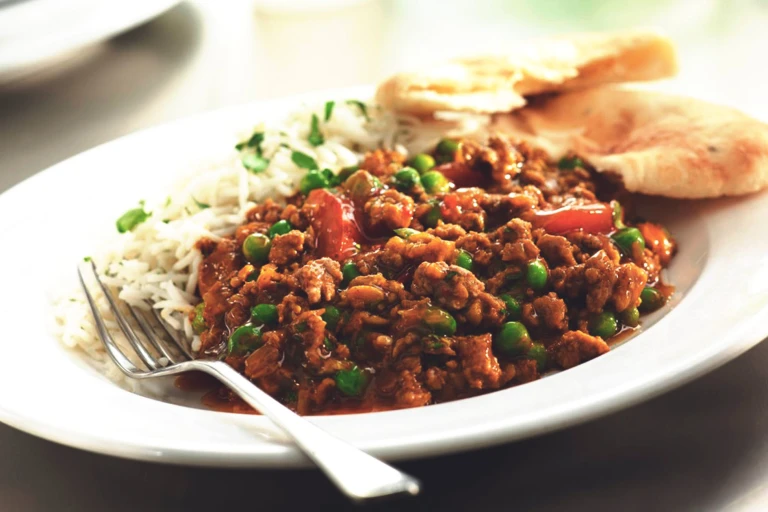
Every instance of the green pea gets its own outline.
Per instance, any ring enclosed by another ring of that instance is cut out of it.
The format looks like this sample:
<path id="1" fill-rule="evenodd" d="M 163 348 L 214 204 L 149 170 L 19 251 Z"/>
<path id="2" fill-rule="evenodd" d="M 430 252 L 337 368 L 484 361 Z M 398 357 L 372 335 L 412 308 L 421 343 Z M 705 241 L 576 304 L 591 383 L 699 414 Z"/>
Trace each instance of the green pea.
<path id="1" fill-rule="evenodd" d="M 650 312 L 655 311 L 662 307 L 665 303 L 666 299 L 657 289 L 650 287 L 645 287 L 641 293 L 640 297 L 642 302 L 639 306 L 639 310 L 643 312 Z"/>
<path id="2" fill-rule="evenodd" d="M 282 235 L 286 234 L 292 230 L 292 225 L 286 220 L 280 220 L 273 224 L 270 229 L 268 233 L 270 238 L 272 238 L 277 235 Z"/>
<path id="3" fill-rule="evenodd" d="M 641 232 L 637 228 L 629 227 L 621 229 L 612 235 L 611 237 L 625 255 L 632 256 L 635 254 L 634 250 L 635 247 L 639 247 L 639 252 L 642 252 L 645 248 L 645 242 Z"/>
<path id="4" fill-rule="evenodd" d="M 119 233 L 124 233 L 132 230 L 139 224 L 147 220 L 150 216 L 150 214 L 144 211 L 143 207 L 140 208 L 132 209 L 123 214 L 116 222 L 116 226 Z"/>
<path id="5" fill-rule="evenodd" d="M 262 344 L 261 333 L 262 326 L 244 325 L 237 328 L 229 337 L 227 346 L 228 350 L 228 354 L 236 354 L 254 350 Z"/>
<path id="6" fill-rule="evenodd" d="M 341 370 L 337 372 L 334 379 L 337 387 L 342 393 L 348 396 L 360 396 L 364 390 L 367 383 L 367 377 L 357 366 L 353 366 L 350 370 Z"/>
<path id="7" fill-rule="evenodd" d="M 635 327 L 639 325 L 639 321 L 640 313 L 638 308 L 632 307 L 633 308 L 628 308 L 623 311 L 619 313 L 619 318 L 621 323 L 629 327 Z"/>
<path id="8" fill-rule="evenodd" d="M 525 354 L 532 347 L 532 342 L 525 326 L 521 323 L 517 321 L 512 321 L 504 324 L 495 338 L 495 344 L 499 351 L 508 356 L 512 357 Z"/>
<path id="9" fill-rule="evenodd" d="M 584 162 L 580 158 L 576 157 L 563 157 L 558 163 L 558 167 L 563 170 L 569 169 L 580 168 L 584 168 Z"/>
<path id="10" fill-rule="evenodd" d="M 432 170 L 427 172 L 421 176 L 421 181 L 424 188 L 427 193 L 432 194 L 444 193 L 450 191 L 450 182 L 441 172 Z"/>
<path id="11" fill-rule="evenodd" d="M 410 190 L 421 183 L 419 174 L 414 168 L 406 167 L 399 171 L 394 176 L 397 187 L 403 190 Z"/>
<path id="12" fill-rule="evenodd" d="M 192 328 L 195 333 L 199 335 L 207 329 L 207 325 L 203 316 L 205 306 L 205 302 L 200 302 L 195 306 L 194 311 L 194 317 L 192 323 Z"/>
<path id="13" fill-rule="evenodd" d="M 398 228 L 393 231 L 400 237 L 406 239 L 415 234 L 421 233 L 419 231 L 411 228 Z"/>
<path id="14" fill-rule="evenodd" d="M 279 318 L 277 306 L 270 304 L 259 304 L 251 308 L 251 316 L 254 321 L 264 324 L 273 324 L 277 323 Z"/>
<path id="15" fill-rule="evenodd" d="M 539 343 L 533 343 L 526 353 L 526 357 L 527 357 L 536 361 L 538 371 L 540 372 L 546 369 L 547 365 L 547 353 L 546 349 L 543 344 Z"/>
<path id="16" fill-rule="evenodd" d="M 435 166 L 435 161 L 433 157 L 427 154 L 422 153 L 415 155 L 411 161 L 411 165 L 421 174 L 424 174 Z"/>
<path id="17" fill-rule="evenodd" d="M 442 139 L 438 144 L 435 150 L 438 162 L 443 163 L 449 162 L 454 160 L 455 153 L 459 150 L 459 142 L 451 139 Z"/>
<path id="18" fill-rule="evenodd" d="M 348 284 L 352 280 L 357 277 L 361 275 L 356 265 L 352 262 L 348 262 L 343 265 L 342 270 L 343 282 Z"/>
<path id="19" fill-rule="evenodd" d="M 618 329 L 618 324 L 615 315 L 609 311 L 606 311 L 594 316 L 589 320 L 588 325 L 589 331 L 592 335 L 607 339 L 615 335 Z"/>
<path id="20" fill-rule="evenodd" d="M 367 199 L 374 194 L 377 189 L 381 188 L 381 184 L 379 180 L 365 170 L 360 170 L 355 172 L 344 181 L 344 186 L 349 193 L 350 198 L 358 202 L 361 202 Z"/>
<path id="21" fill-rule="evenodd" d="M 262 263 L 267 261 L 271 247 L 271 241 L 266 235 L 259 233 L 253 233 L 244 240 L 242 248 L 243 253 L 247 261 L 251 263 Z"/>
<path id="22" fill-rule="evenodd" d="M 508 294 L 504 294 L 499 297 L 504 301 L 506 312 L 507 318 L 513 320 L 517 320 L 521 317 L 522 313 L 522 307 L 517 299 Z"/>
<path id="23" fill-rule="evenodd" d="M 302 178 L 299 186 L 301 193 L 306 195 L 313 190 L 323 188 L 329 187 L 329 181 L 327 177 L 320 172 L 315 170 L 309 170 Z"/>
<path id="24" fill-rule="evenodd" d="M 325 307 L 325 312 L 320 316 L 326 323 L 327 328 L 332 331 L 335 330 L 341 318 L 341 313 L 339 309 L 334 306 L 330 305 Z"/>
<path id="25" fill-rule="evenodd" d="M 455 318 L 449 313 L 439 308 L 433 307 L 429 307 L 425 313 L 422 319 L 426 326 L 436 334 L 441 335 L 452 335 L 456 332 L 457 326 Z"/>
<path id="26" fill-rule="evenodd" d="M 458 255 L 456 259 L 456 265 L 467 270 L 472 271 L 473 263 L 473 259 L 471 254 L 466 251 L 461 250 Z"/>
<path id="27" fill-rule="evenodd" d="M 442 214 L 439 205 L 435 202 L 432 207 L 425 216 L 424 221 L 425 226 L 432 228 L 437 227 L 438 223 L 442 218 Z"/>
<path id="28" fill-rule="evenodd" d="M 547 269 L 543 263 L 539 260 L 535 260 L 527 263 L 526 275 L 526 279 L 529 286 L 533 289 L 537 291 L 543 290 L 547 284 L 548 276 Z"/>

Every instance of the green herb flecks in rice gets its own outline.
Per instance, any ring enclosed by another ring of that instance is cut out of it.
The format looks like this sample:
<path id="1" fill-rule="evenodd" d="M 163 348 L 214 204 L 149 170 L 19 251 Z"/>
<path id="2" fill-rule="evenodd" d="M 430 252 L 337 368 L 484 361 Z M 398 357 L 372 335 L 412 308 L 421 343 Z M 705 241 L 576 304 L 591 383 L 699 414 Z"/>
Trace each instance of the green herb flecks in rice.
<path id="1" fill-rule="evenodd" d="M 330 120 L 335 105 L 335 101 L 328 101 L 325 103 L 324 110 L 324 121 L 327 122 Z"/>
<path id="2" fill-rule="evenodd" d="M 371 119 L 368 112 L 367 105 L 363 102 L 359 100 L 347 100 L 346 102 L 347 104 L 356 106 L 364 116 L 367 122 L 371 122 Z"/>
<path id="3" fill-rule="evenodd" d="M 319 119 L 316 114 L 312 114 L 311 123 L 311 128 L 310 133 L 308 137 L 308 142 L 314 146 L 318 146 L 324 143 L 324 135 L 320 132 L 319 123 Z"/>
<path id="4" fill-rule="evenodd" d="M 259 155 L 255 154 L 247 154 L 242 157 L 241 161 L 244 167 L 249 171 L 255 174 L 261 173 L 265 171 L 269 165 L 269 160 Z"/>
<path id="5" fill-rule="evenodd" d="M 302 169 L 313 170 L 318 170 L 319 167 L 315 159 L 308 155 L 302 152 L 294 150 L 291 155 L 291 159 L 295 165 Z"/>
<path id="6" fill-rule="evenodd" d="M 139 208 L 132 209 L 124 213 L 116 222 L 116 226 L 119 233 L 125 233 L 134 229 L 138 225 L 146 221 L 150 217 L 151 213 L 144 211 L 144 202 L 141 200 Z"/>

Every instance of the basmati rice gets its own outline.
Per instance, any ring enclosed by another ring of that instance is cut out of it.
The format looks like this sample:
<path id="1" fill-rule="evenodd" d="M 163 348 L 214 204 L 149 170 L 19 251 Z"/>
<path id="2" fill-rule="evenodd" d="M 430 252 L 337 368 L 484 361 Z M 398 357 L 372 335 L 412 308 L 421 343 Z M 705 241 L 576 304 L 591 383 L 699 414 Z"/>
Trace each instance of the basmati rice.
<path id="1" fill-rule="evenodd" d="M 291 159 L 292 151 L 299 151 L 315 159 L 320 169 L 328 168 L 337 173 L 341 168 L 358 164 L 365 152 L 379 148 L 394 149 L 407 155 L 409 151 L 420 151 L 432 146 L 442 137 L 448 135 L 465 135 L 478 131 L 487 121 L 484 117 L 470 116 L 426 124 L 414 118 L 396 118 L 372 105 L 361 107 L 358 102 L 336 101 L 330 119 L 322 123 L 323 143 L 315 148 L 308 141 L 313 113 L 323 120 L 324 105 L 306 106 L 288 115 L 283 122 L 256 128 L 264 133 L 260 148 L 269 163 L 263 172 L 255 174 L 244 167 L 236 150 L 224 165 L 182 176 L 164 203 L 145 206 L 151 213 L 148 219 L 127 233 L 117 235 L 102 248 L 95 248 L 92 258 L 105 282 L 127 303 L 145 309 L 151 303 L 168 325 L 184 334 L 196 352 L 201 342 L 192 329 L 188 314 L 199 300 L 195 295 L 201 254 L 194 246 L 202 237 L 217 240 L 234 232 L 235 228 L 244 221 L 246 212 L 258 202 L 269 197 L 277 200 L 293 194 L 306 170 L 298 167 Z M 110 378 L 125 383 L 116 367 L 109 361 L 98 337 L 90 310 L 81 291 L 58 301 L 56 309 L 57 334 L 65 345 L 80 350 Z M 106 300 L 101 294 L 96 294 L 97 303 L 106 317 L 108 328 L 119 344 L 127 343 L 108 311 Z M 251 136 L 245 132 L 240 141 Z"/>

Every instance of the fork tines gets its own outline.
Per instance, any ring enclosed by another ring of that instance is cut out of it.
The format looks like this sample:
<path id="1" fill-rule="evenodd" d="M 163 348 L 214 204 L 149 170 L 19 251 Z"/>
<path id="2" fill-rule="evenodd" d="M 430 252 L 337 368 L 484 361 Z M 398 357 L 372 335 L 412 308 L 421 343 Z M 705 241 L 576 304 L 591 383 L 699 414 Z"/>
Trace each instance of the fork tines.
<path id="1" fill-rule="evenodd" d="M 152 314 L 148 315 L 141 309 L 114 297 L 108 287 L 103 283 L 92 260 L 89 265 L 82 264 L 78 266 L 78 273 L 81 284 L 93 314 L 99 336 L 108 354 L 122 372 L 132 377 L 139 377 L 155 370 L 193 358 L 190 350 L 173 329 L 166 324 L 156 309 L 151 304 L 145 303 Z M 86 266 L 105 296 L 115 320 L 138 358 L 149 371 L 139 368 L 114 340 L 84 278 L 83 270 Z M 127 310 L 130 317 L 121 311 L 121 305 Z M 138 325 L 138 330 L 133 326 Z M 144 336 L 139 335 L 139 330 Z"/>

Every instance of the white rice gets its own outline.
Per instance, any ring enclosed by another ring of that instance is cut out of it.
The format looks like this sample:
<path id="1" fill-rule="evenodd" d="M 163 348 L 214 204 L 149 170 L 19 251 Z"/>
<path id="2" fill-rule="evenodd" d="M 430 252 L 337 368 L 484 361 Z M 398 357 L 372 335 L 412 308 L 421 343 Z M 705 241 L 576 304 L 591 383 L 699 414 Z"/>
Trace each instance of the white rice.
<path id="1" fill-rule="evenodd" d="M 360 163 L 364 153 L 377 148 L 395 149 L 407 155 L 409 151 L 420 151 L 432 146 L 443 136 L 470 134 L 485 125 L 485 118 L 467 116 L 426 125 L 417 119 L 397 118 L 368 104 L 365 114 L 358 104 L 336 101 L 330 120 L 324 122 L 324 104 L 305 106 L 274 125 L 257 127 L 255 131 L 263 131 L 262 153 L 270 162 L 265 171 L 255 175 L 243 167 L 238 152 L 233 149 L 231 157 L 225 165 L 179 176 L 179 181 L 163 203 L 145 205 L 145 210 L 151 213 L 148 219 L 125 234 L 117 234 L 104 245 L 93 249 L 92 258 L 104 280 L 127 303 L 142 308 L 151 304 L 168 324 L 185 335 L 196 352 L 201 342 L 194 334 L 188 316 L 199 300 L 195 295 L 201 254 L 194 246 L 203 237 L 216 240 L 233 233 L 236 227 L 244 221 L 246 212 L 258 202 L 270 197 L 277 200 L 293 194 L 306 170 L 299 168 L 291 159 L 292 150 L 300 151 L 314 158 L 321 169 L 327 168 L 337 173 L 341 168 Z M 80 350 L 109 377 L 124 383 L 118 370 L 108 359 L 97 334 L 92 315 L 82 292 L 77 292 L 56 303 L 56 333 L 66 346 Z M 120 345 L 126 342 L 109 312 L 105 297 L 98 292 L 95 297 L 107 321 L 109 329 Z M 318 116 L 325 142 L 315 148 L 307 141 L 313 113 Z M 233 137 L 233 143 L 248 139 L 252 133 L 242 133 L 240 138 Z"/>

